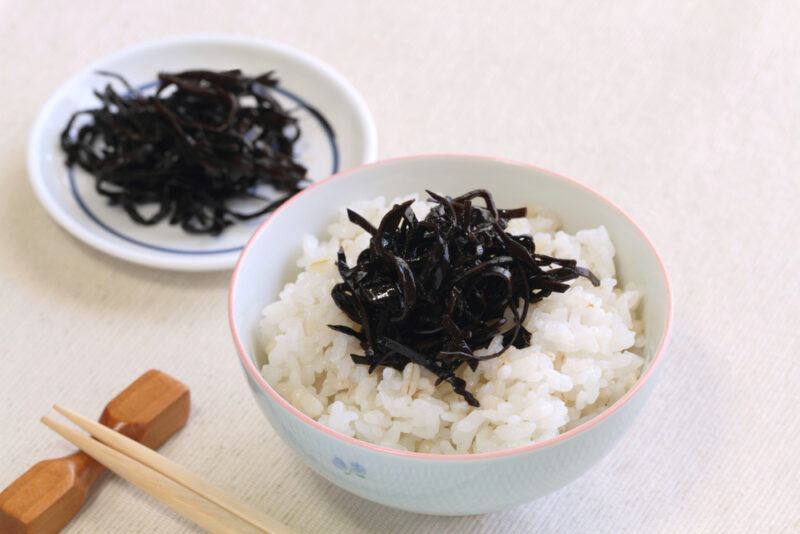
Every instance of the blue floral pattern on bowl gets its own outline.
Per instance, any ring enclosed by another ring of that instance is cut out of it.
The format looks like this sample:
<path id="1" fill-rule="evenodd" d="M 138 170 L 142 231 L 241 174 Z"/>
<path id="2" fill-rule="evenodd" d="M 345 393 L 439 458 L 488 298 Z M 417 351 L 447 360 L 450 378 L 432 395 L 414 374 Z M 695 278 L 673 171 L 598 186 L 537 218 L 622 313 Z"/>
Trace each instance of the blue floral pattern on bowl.
<path id="1" fill-rule="evenodd" d="M 349 464 L 337 456 L 335 456 L 332 460 L 333 465 L 342 472 L 347 475 L 353 474 L 360 478 L 366 478 L 367 473 L 365 468 L 360 463 L 356 462 L 350 462 Z"/>

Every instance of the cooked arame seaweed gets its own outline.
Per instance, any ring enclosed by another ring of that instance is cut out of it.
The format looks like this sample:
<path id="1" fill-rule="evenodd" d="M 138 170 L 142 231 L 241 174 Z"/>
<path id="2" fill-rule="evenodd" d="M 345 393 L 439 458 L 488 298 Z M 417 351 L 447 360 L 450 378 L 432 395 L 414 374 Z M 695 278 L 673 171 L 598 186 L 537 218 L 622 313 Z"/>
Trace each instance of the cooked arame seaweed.
<path id="1" fill-rule="evenodd" d="M 119 94 L 110 84 L 95 93 L 101 104 L 99 108 L 80 111 L 72 116 L 61 135 L 61 145 L 67 156 L 67 165 L 78 165 L 94 176 L 96 191 L 124 209 L 135 222 L 146 225 L 155 224 L 165 219 L 191 233 L 219 234 L 234 221 L 257 217 L 272 210 L 305 185 L 306 169 L 293 159 L 294 146 L 300 135 L 297 122 L 270 93 L 278 81 L 271 72 L 251 78 L 236 70 L 219 72 L 196 70 L 177 73 L 159 73 L 156 93 L 148 97 L 133 88 L 119 75 L 101 72 L 122 82 L 129 94 Z M 269 185 L 281 194 L 279 199 L 269 199 L 255 190 L 260 185 Z M 245 213 L 232 208 L 231 201 L 249 200 L 256 207 Z M 152 214 L 144 215 L 140 207 L 150 204 L 157 207 Z M 90 119 L 81 125 L 75 121 L 84 115 Z"/>
<path id="2" fill-rule="evenodd" d="M 437 384 L 445 380 L 472 406 L 480 405 L 456 372 L 464 363 L 474 371 L 481 360 L 498 357 L 511 346 L 522 348 L 530 344 L 531 334 L 523 325 L 531 306 L 554 292 L 564 293 L 570 286 L 566 283 L 582 275 L 597 287 L 599 280 L 587 269 L 578 267 L 575 261 L 536 254 L 531 235 L 510 235 L 505 230 L 509 219 L 526 216 L 526 209 L 502 210 L 496 208 L 491 194 L 484 190 L 476 190 L 454 198 L 444 197 L 428 191 L 434 205 L 425 219 L 419 222 L 411 208 L 412 200 L 393 206 L 376 228 L 357 213 L 348 210 L 349 220 L 371 234 L 370 245 L 359 255 L 355 266 L 348 267 L 343 249 L 338 253 L 338 269 L 343 280 L 332 289 L 332 297 L 337 306 L 353 321 L 361 326 L 358 330 L 342 325 L 329 325 L 333 329 L 359 339 L 364 355 L 351 354 L 354 363 L 369 365 L 370 373 L 381 365 L 401 370 L 412 361 L 438 376 Z M 502 334 L 503 347 L 490 355 L 476 356 L 474 351 L 487 347 L 497 334 Z M 472 205 L 476 199 L 483 200 L 484 206 Z"/>

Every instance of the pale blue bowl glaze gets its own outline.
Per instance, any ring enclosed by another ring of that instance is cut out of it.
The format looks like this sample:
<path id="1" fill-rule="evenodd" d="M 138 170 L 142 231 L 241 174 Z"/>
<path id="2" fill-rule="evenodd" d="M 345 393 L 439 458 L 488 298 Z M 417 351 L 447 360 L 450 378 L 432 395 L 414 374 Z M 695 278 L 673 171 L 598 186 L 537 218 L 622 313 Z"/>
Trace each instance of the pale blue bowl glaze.
<path id="1" fill-rule="evenodd" d="M 455 155 L 400 158 L 371 164 L 329 178 L 299 194 L 272 215 L 254 234 L 241 256 L 232 277 L 229 298 L 229 320 L 240 361 L 255 399 L 277 433 L 312 469 L 336 485 L 366 499 L 403 510 L 436 515 L 468 515 L 492 512 L 528 502 L 555 490 L 574 480 L 607 454 L 628 429 L 651 392 L 656 366 L 665 348 L 672 316 L 672 299 L 668 278 L 657 252 L 643 232 L 624 212 L 600 195 L 574 181 L 525 164 L 498 159 Z M 542 205 L 558 216 L 567 232 L 605 224 L 615 245 L 618 280 L 637 283 L 644 293 L 642 316 L 647 338 L 644 356 L 648 362 L 638 382 L 620 400 L 593 419 L 553 439 L 501 452 L 464 455 L 437 455 L 397 451 L 341 435 L 307 417 L 278 395 L 258 372 L 265 358 L 256 344 L 256 331 L 263 307 L 274 300 L 285 283 L 294 278 L 303 234 L 318 234 L 336 217 L 339 206 L 379 196 L 391 198 L 428 189 L 455 195 L 477 187 L 491 190 L 499 206 Z"/>

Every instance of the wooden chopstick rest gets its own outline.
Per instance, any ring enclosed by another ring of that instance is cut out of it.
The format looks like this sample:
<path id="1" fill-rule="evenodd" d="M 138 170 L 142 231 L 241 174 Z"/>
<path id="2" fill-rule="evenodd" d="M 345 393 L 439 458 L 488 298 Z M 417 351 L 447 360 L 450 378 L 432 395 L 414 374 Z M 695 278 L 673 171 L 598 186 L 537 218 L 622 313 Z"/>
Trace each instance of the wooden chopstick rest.
<path id="1" fill-rule="evenodd" d="M 0 493 L 0 534 L 49 534 L 58 532 L 78 513 L 96 479 L 106 468 L 83 452 L 78 452 L 69 456 L 37 463 Z M 190 395 L 188 387 L 166 374 L 156 370 L 146 372 L 108 403 L 99 422 L 149 447 L 157 448 L 186 424 L 190 409 Z"/>

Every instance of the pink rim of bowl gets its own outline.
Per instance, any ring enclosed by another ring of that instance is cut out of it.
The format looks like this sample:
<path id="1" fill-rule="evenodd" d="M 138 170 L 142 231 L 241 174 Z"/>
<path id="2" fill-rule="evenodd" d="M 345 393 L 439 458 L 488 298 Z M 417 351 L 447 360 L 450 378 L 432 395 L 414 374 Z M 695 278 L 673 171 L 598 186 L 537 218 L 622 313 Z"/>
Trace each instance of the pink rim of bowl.
<path id="1" fill-rule="evenodd" d="M 578 181 L 530 164 L 505 158 L 464 154 L 453 154 L 436 153 L 387 159 L 353 168 L 316 182 L 287 201 L 264 221 L 250 238 L 242 251 L 234 269 L 229 287 L 228 310 L 229 325 L 240 360 L 247 373 L 265 393 L 292 415 L 314 428 L 330 436 L 353 445 L 381 453 L 403 457 L 424 460 L 465 461 L 506 457 L 550 447 L 588 430 L 619 410 L 638 393 L 653 374 L 661 359 L 670 336 L 673 316 L 673 296 L 670 281 L 663 260 L 650 239 L 638 224 L 620 207 L 608 198 Z M 662 339 L 647 368 L 632 387 L 620 399 L 596 416 L 578 426 L 555 437 L 527 445 L 494 452 L 466 454 L 444 454 L 409 452 L 377 445 L 341 434 L 306 415 L 293 406 L 271 387 L 248 356 L 240 337 L 234 318 L 234 292 L 240 268 L 254 241 L 268 226 L 274 217 L 294 202 L 318 186 L 369 167 L 386 165 L 393 162 L 452 157 L 467 158 L 492 161 L 525 167 L 557 177 L 587 191 L 619 212 L 640 234 L 656 258 L 667 289 L 667 310 L 665 330 Z"/>

